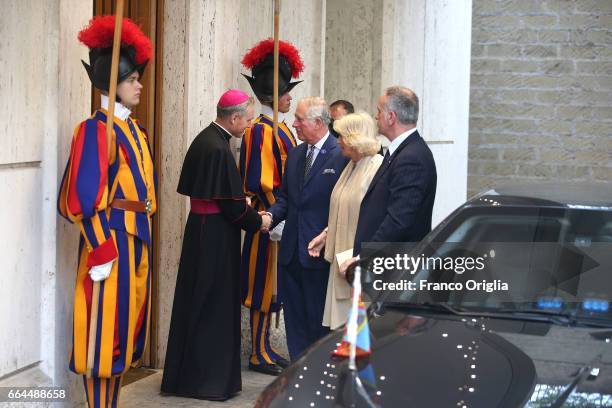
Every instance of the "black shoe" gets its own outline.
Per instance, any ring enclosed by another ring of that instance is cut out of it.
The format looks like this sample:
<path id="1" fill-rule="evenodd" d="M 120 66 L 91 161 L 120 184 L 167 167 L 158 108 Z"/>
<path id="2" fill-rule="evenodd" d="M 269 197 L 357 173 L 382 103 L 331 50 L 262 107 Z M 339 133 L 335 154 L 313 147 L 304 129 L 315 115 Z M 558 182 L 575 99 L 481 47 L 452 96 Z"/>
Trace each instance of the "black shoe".
<path id="1" fill-rule="evenodd" d="M 275 364 L 269 364 L 265 363 L 263 364 L 254 364 L 250 362 L 249 363 L 249 367 L 248 365 L 249 370 L 265 374 L 274 376 L 278 376 L 282 372 L 282 368 L 279 366 Z"/>
<path id="2" fill-rule="evenodd" d="M 284 369 L 288 367 L 291 363 L 287 360 L 281 357 L 280 357 L 275 361 L 276 365 L 277 365 Z"/>

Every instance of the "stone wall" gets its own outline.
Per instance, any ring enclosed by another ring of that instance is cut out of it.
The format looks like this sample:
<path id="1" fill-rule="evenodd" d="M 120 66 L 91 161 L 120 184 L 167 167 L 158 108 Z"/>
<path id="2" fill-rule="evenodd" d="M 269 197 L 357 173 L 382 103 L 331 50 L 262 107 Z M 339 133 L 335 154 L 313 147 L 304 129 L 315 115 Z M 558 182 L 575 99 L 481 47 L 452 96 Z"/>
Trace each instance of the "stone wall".
<path id="1" fill-rule="evenodd" d="M 336 0 L 327 2 L 326 19 L 325 88 L 324 95 L 329 104 L 338 99 L 347 99 L 354 105 L 356 110 L 363 110 L 371 114 L 375 113 L 377 99 L 380 95 L 381 87 L 381 56 L 383 0 Z"/>
<path id="2" fill-rule="evenodd" d="M 612 0 L 554 0 L 540 1 L 518 0 L 473 0 L 473 11 L 468 196 L 499 183 L 551 181 L 611 181 L 612 176 Z"/>
<path id="3" fill-rule="evenodd" d="M 36 340 L 40 337 L 41 257 L 41 247 L 37 232 L 41 224 L 41 189 L 43 145 L 39 141 L 43 139 L 44 127 L 39 115 L 44 113 L 46 63 L 50 62 L 45 51 L 46 28 L 44 8 L 35 7 L 33 0 L 9 3 L 0 16 L 0 49 L 3 55 L 0 59 L 0 138 L 2 146 L 0 150 L 0 193 L 7 204 L 10 196 L 11 208 L 0 213 L 0 223 L 8 231 L 0 236 L 3 270 L 0 279 L 0 322 L 16 322 L 3 328 L 0 335 L 0 377 L 40 361 L 40 343 Z M 32 30 L 21 30 L 24 23 L 32 25 Z M 24 21 L 19 21 L 19 17 L 25 14 L 31 10 Z M 32 120 L 34 111 L 37 119 Z"/>
<path id="4" fill-rule="evenodd" d="M 430 147 L 437 165 L 438 179 L 436 199 L 433 212 L 434 226 L 465 201 L 467 188 L 467 151 L 468 129 L 472 0 L 451 1 L 445 0 L 380 0 L 374 1 L 336 0 L 327 2 L 325 62 L 325 97 L 330 101 L 339 98 L 351 100 L 357 108 L 375 114 L 377 101 L 384 89 L 393 85 L 406 86 L 414 90 L 420 99 L 418 130 Z M 383 144 L 388 144 L 388 140 L 381 136 Z"/>

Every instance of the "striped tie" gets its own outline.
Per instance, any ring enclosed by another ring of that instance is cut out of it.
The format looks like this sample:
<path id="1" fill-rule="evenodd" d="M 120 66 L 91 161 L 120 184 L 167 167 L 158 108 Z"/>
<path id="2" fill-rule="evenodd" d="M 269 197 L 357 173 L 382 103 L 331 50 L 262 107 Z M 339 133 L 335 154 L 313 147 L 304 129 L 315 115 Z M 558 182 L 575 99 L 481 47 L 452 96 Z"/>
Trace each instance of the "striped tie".
<path id="1" fill-rule="evenodd" d="M 311 145 L 309 145 L 304 170 L 304 179 L 307 176 L 312 166 L 313 159 L 313 155 L 315 146 Z"/>

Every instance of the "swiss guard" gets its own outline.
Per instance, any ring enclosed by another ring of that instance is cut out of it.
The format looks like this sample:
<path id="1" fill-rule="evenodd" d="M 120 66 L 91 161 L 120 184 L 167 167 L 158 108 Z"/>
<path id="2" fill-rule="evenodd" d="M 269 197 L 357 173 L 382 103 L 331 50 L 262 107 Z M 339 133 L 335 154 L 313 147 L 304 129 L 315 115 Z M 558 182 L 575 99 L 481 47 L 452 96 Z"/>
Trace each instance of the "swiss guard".
<path id="1" fill-rule="evenodd" d="M 276 194 L 280 191 L 285 162 L 288 152 L 296 146 L 296 139 L 282 118 L 283 114 L 289 112 L 291 100 L 290 92 L 300 81 L 291 82 L 291 78 L 297 78 L 304 68 L 298 51 L 291 43 L 279 41 L 278 103 L 279 119 L 277 137 L 273 132 L 273 118 L 274 40 L 268 39 L 258 43 L 245 54 L 242 60 L 244 67 L 251 70 L 251 76 L 244 75 L 262 106 L 261 114 L 246 131 L 242 141 L 239 167 L 244 185 L 245 194 L 251 198 L 253 207 L 259 211 L 265 211 L 276 202 Z M 270 341 L 270 317 L 273 312 L 279 313 L 280 303 L 276 293 L 276 281 L 278 241 L 282 232 L 282 225 L 268 234 L 259 232 L 253 233 L 246 232 L 243 247 L 241 269 L 241 287 L 243 304 L 250 309 L 250 318 L 252 345 L 252 350 L 249 362 L 249 370 L 277 376 L 289 363 L 272 348 Z"/>
<path id="2" fill-rule="evenodd" d="M 72 349 L 69 366 L 72 371 L 83 376 L 89 407 L 114 407 L 118 405 L 120 388 L 123 374 L 140 359 L 144 351 L 150 322 L 151 218 L 156 209 L 156 178 L 147 134 L 135 119 L 130 117 L 131 111 L 140 101 L 142 86 L 139 81 L 147 64 L 152 59 L 152 44 L 135 23 L 125 17 L 122 21 L 121 43 L 112 136 L 109 149 L 105 130 L 106 126 L 115 16 L 100 16 L 92 19 L 78 35 L 79 41 L 89 48 L 89 64 L 82 62 L 93 85 L 102 92 L 101 107 L 77 126 L 74 132 L 68 163 L 61 183 L 58 208 L 61 215 L 79 226 L 81 231 L 73 312 Z"/>

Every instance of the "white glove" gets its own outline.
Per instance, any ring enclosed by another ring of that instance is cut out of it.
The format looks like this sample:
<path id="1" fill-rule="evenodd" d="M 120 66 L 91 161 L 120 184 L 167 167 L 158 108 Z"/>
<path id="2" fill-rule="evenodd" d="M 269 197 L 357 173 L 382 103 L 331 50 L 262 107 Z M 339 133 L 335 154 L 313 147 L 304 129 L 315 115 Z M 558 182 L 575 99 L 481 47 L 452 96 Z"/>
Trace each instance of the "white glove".
<path id="1" fill-rule="evenodd" d="M 274 228 L 269 232 L 270 240 L 275 241 L 280 241 L 282 237 L 283 229 L 284 229 L 285 221 L 282 221 Z"/>
<path id="2" fill-rule="evenodd" d="M 93 266 L 89 271 L 89 274 L 92 281 L 97 282 L 107 279 L 110 275 L 112 268 L 114 260 L 110 261 L 110 262 L 100 265 Z"/>

